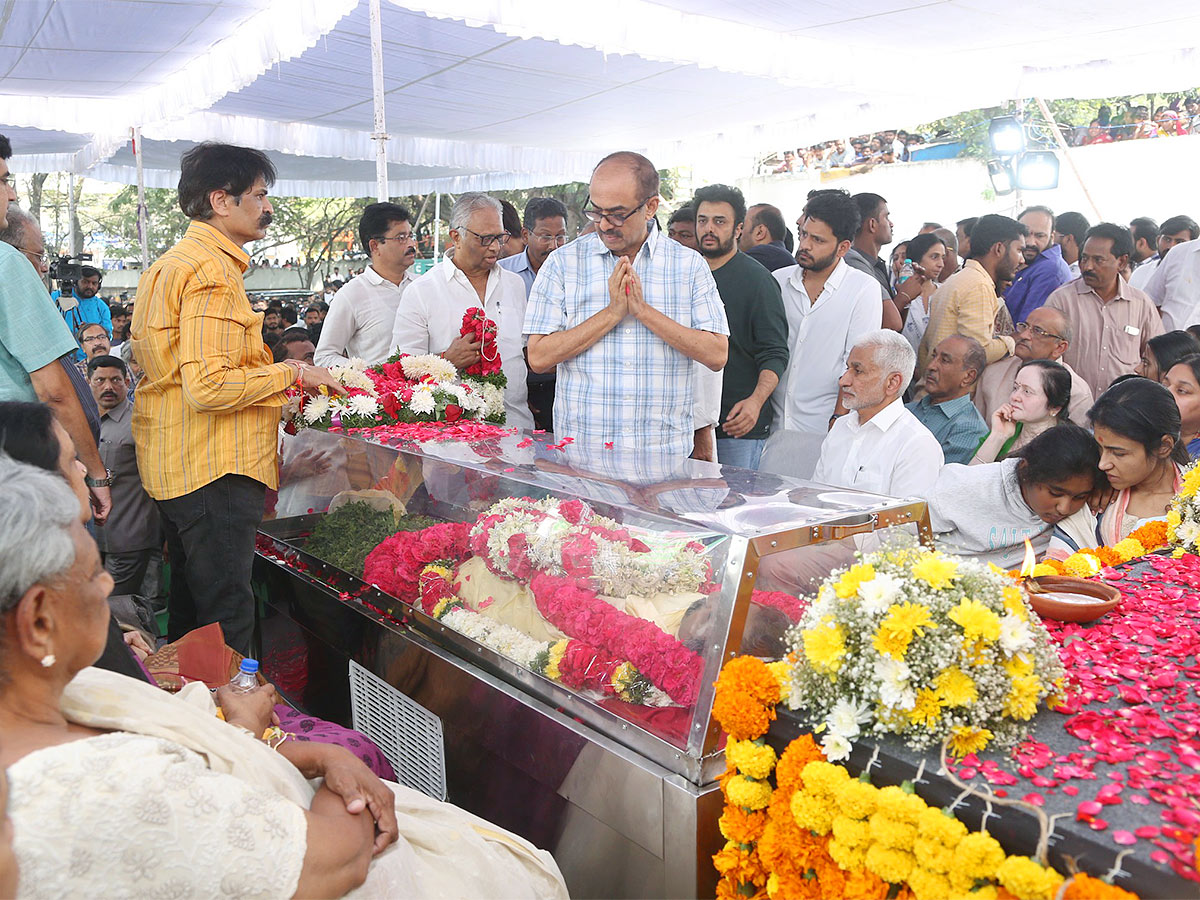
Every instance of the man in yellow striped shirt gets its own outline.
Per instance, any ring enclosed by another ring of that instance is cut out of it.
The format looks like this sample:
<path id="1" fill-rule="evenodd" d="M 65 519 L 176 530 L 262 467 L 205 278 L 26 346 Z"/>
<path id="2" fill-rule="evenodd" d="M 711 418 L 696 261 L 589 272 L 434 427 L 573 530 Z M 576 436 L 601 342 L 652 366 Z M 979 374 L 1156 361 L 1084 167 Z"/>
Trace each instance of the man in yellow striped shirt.
<path id="1" fill-rule="evenodd" d="M 169 598 L 169 640 L 210 622 L 220 622 L 228 645 L 249 655 L 255 617 L 250 579 L 257 529 L 263 514 L 266 487 L 278 487 L 278 427 L 287 389 L 296 383 L 313 392 L 323 385 L 344 394 L 326 370 L 292 360 L 275 364 L 261 337 L 262 316 L 252 310 L 242 279 L 250 259 L 241 245 L 264 237 L 273 212 L 266 190 L 276 177 L 272 162 L 258 150 L 206 142 L 182 155 L 178 203 L 192 221 L 184 237 L 141 276 L 131 331 L 132 350 L 146 374 L 138 387 L 132 425 L 142 483 L 160 509 L 172 568 Z"/>

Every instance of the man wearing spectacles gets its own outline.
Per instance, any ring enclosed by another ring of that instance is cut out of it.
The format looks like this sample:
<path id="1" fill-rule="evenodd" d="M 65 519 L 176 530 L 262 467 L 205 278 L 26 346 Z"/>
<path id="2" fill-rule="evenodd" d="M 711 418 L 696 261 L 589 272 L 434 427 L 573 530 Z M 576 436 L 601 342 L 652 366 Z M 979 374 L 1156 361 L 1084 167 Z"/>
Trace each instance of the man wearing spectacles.
<path id="1" fill-rule="evenodd" d="M 111 493 L 107 483 L 107 475 L 94 435 L 99 433 L 98 413 L 94 433 L 68 370 L 71 360 L 61 358 L 76 353 L 77 345 L 41 280 L 45 253 L 40 247 L 40 227 L 33 237 L 33 219 L 9 204 L 17 200 L 7 162 L 13 153 L 9 140 L 0 134 L 0 314 L 0 401 L 11 400 L 46 403 L 74 441 L 79 459 L 85 466 L 96 523 L 103 523 L 111 508 Z"/>
<path id="2" fill-rule="evenodd" d="M 498 265 L 522 277 L 528 298 L 537 273 L 552 252 L 567 242 L 567 208 L 558 199 L 541 197 L 530 200 L 523 211 L 522 234 L 526 246 L 522 252 L 502 258 Z M 556 376 L 553 370 L 547 373 L 529 372 L 527 379 L 529 402 L 537 428 L 553 433 L 553 410 Z"/>
<path id="3" fill-rule="evenodd" d="M 584 212 L 597 226 L 596 233 L 565 246 L 547 260 L 534 285 L 525 322 L 530 368 L 543 372 L 559 365 L 554 414 L 556 432 L 592 446 L 604 446 L 687 457 L 693 447 L 694 360 L 717 372 L 724 367 L 728 354 L 728 323 L 712 274 L 701 256 L 662 235 L 653 222 L 658 207 L 659 175 L 648 158 L 625 150 L 604 158 L 592 173 L 589 206 Z"/>
<path id="4" fill-rule="evenodd" d="M 1067 315 L 1060 309 L 1044 306 L 1030 312 L 1025 321 L 1016 323 L 1014 336 L 1015 344 L 1013 355 L 987 367 L 984 371 L 975 394 L 974 402 L 984 419 L 990 422 L 992 413 L 1007 402 L 1012 392 L 1016 372 L 1024 362 L 1037 359 L 1056 361 L 1063 365 L 1071 375 L 1072 381 L 1068 411 L 1070 419 L 1077 424 L 1087 425 L 1086 414 L 1093 402 L 1093 395 L 1089 386 L 1062 358 L 1069 348 L 1073 335 L 1072 325 Z"/>
<path id="5" fill-rule="evenodd" d="M 371 262 L 360 275 L 351 279 L 335 293 L 321 328 L 314 359 L 318 366 L 346 365 L 351 358 L 359 358 L 371 366 L 385 361 L 392 353 L 392 337 L 397 311 L 404 293 L 416 279 L 412 266 L 416 259 L 416 246 L 413 233 L 413 217 L 406 207 L 388 202 L 369 204 L 360 218 L 358 233 L 363 250 L 370 255 Z"/>
<path id="6" fill-rule="evenodd" d="M 398 307 L 392 338 L 393 350 L 414 354 L 438 353 L 461 370 L 481 361 L 481 343 L 461 334 L 463 314 L 471 308 L 483 308 L 487 317 L 497 324 L 496 348 L 507 383 L 505 394 L 506 425 L 532 429 L 535 424 L 527 402 L 527 369 L 524 356 L 522 329 L 526 305 L 525 285 L 518 275 L 497 265 L 501 247 L 510 237 L 503 227 L 501 204 L 484 193 L 470 192 L 458 196 L 450 215 L 451 256 L 438 263 L 407 289 Z"/>

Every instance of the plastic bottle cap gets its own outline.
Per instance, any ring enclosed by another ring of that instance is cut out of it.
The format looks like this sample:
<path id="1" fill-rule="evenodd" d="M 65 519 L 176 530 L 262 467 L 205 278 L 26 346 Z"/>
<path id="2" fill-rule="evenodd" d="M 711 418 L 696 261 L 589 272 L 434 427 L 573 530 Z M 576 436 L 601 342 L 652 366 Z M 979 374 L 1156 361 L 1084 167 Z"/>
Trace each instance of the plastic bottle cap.
<path id="1" fill-rule="evenodd" d="M 912 264 L 912 260 L 908 258 L 904 259 L 904 264 Z"/>
<path id="2" fill-rule="evenodd" d="M 259 664 L 257 660 L 248 658 L 242 660 L 239 671 L 253 675 L 258 673 L 259 669 Z"/>

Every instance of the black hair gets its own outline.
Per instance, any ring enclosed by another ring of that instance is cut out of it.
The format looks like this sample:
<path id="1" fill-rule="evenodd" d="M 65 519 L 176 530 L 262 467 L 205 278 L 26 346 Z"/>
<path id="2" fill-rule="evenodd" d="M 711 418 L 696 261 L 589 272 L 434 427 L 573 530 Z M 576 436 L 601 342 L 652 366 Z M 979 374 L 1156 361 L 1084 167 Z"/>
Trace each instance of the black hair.
<path id="1" fill-rule="evenodd" d="M 795 249 L 795 240 L 794 235 L 790 228 L 786 228 L 783 240 L 785 248 L 789 253 L 793 253 Z"/>
<path id="2" fill-rule="evenodd" d="M 86 368 L 88 377 L 92 377 L 96 369 L 101 368 L 118 368 L 122 373 L 123 377 L 128 378 L 128 370 L 124 361 L 119 357 L 112 355 L 101 355 L 88 360 Z"/>
<path id="3" fill-rule="evenodd" d="M 694 224 L 696 219 L 694 207 L 689 206 L 683 206 L 676 210 L 671 216 L 668 221 L 668 227 L 677 222 L 689 222 Z"/>
<path id="4" fill-rule="evenodd" d="M 647 158 L 641 154 L 631 151 L 617 151 L 603 158 L 596 166 L 593 173 L 602 166 L 608 163 L 620 163 L 632 169 L 638 184 L 639 192 L 642 198 L 647 199 L 657 196 L 660 189 L 660 177 L 658 172 Z"/>
<path id="5" fill-rule="evenodd" d="M 83 335 L 86 330 L 92 327 L 99 327 L 104 330 L 107 337 L 107 331 L 101 323 L 95 322 L 82 322 L 76 329 L 74 335 L 76 342 L 81 344 Z"/>
<path id="6" fill-rule="evenodd" d="M 4 135 L 0 135 L 0 159 L 7 160 L 11 157 L 13 152 L 9 138 Z"/>
<path id="7" fill-rule="evenodd" d="M 296 309 L 291 306 L 286 306 L 282 309 L 281 318 L 289 325 L 295 325 L 298 319 Z"/>
<path id="8" fill-rule="evenodd" d="M 1134 245 L 1139 240 L 1143 239 L 1152 247 L 1154 246 L 1160 231 L 1159 227 L 1155 220 L 1149 217 L 1137 217 L 1130 221 L 1130 229 L 1132 233 L 1132 238 Z"/>
<path id="9" fill-rule="evenodd" d="M 1181 416 L 1173 394 L 1161 384 L 1139 376 L 1134 376 L 1111 385 L 1092 406 L 1087 415 L 1093 427 L 1102 426 L 1123 437 L 1141 444 L 1149 456 L 1156 455 L 1165 436 L 1173 440 L 1173 449 L 1169 459 L 1183 466 L 1190 461 L 1190 456 L 1180 438 Z"/>
<path id="10" fill-rule="evenodd" d="M 746 215 L 746 206 L 743 194 L 738 188 L 722 184 L 715 184 L 702 187 L 696 191 L 689 205 L 698 211 L 701 202 L 727 203 L 732 207 L 735 225 L 743 223 Z"/>
<path id="11" fill-rule="evenodd" d="M 937 244 L 945 245 L 945 240 L 932 231 L 919 235 L 907 242 L 906 258 L 919 265 L 921 260 L 931 248 Z"/>
<path id="12" fill-rule="evenodd" d="M 412 222 L 412 215 L 407 208 L 399 204 L 388 202 L 371 203 L 363 210 L 358 227 L 358 234 L 361 246 L 364 252 L 370 253 L 369 240 L 381 238 L 391 225 L 398 222 Z"/>
<path id="13" fill-rule="evenodd" d="M 1092 238 L 1107 239 L 1111 241 L 1112 254 L 1118 259 L 1122 256 L 1131 256 L 1134 249 L 1134 242 L 1129 229 L 1115 223 L 1101 222 L 1088 230 L 1085 241 Z"/>
<path id="14" fill-rule="evenodd" d="M 1002 243 L 1006 245 L 1028 234 L 1028 229 L 1021 223 L 1009 217 L 996 214 L 988 214 L 978 218 L 970 232 L 970 259 L 978 259 L 987 255 L 995 244 Z"/>
<path id="15" fill-rule="evenodd" d="M 311 334 L 303 327 L 293 327 L 285 330 L 274 343 L 269 345 L 271 348 L 274 362 L 278 363 L 286 360 L 289 345 L 303 341 L 312 341 Z"/>
<path id="16" fill-rule="evenodd" d="M 767 229 L 772 241 L 784 241 L 788 230 L 784 221 L 781 211 L 775 206 L 768 204 L 756 204 L 750 208 L 754 210 L 751 226 L 763 225 Z"/>
<path id="17" fill-rule="evenodd" d="M 1028 213 L 1040 213 L 1049 217 L 1051 221 L 1051 230 L 1053 231 L 1056 226 L 1056 218 L 1051 208 L 1043 205 L 1035 205 L 1026 208 L 1019 213 L 1018 220 Z"/>
<path id="18" fill-rule="evenodd" d="M 102 278 L 102 273 L 98 268 L 91 266 L 85 266 L 81 266 L 80 273 L 81 278 L 99 277 Z"/>
<path id="19" fill-rule="evenodd" d="M 1200 352 L 1200 343 L 1194 334 L 1184 330 L 1175 330 L 1150 338 L 1147 342 L 1147 348 L 1153 355 L 1154 360 L 1158 366 L 1161 378 L 1169 369 L 1183 358 Z"/>
<path id="20" fill-rule="evenodd" d="M 191 219 L 207 220 L 214 215 L 209 196 L 213 191 L 222 190 L 234 197 L 236 203 L 261 177 L 268 188 L 274 184 L 276 177 L 275 166 L 263 151 L 222 143 L 204 142 L 185 152 L 181 158 L 181 173 L 178 185 L 178 202 L 183 213 Z"/>
<path id="21" fill-rule="evenodd" d="M 1093 486 L 1106 478 L 1099 468 L 1100 456 L 1099 447 L 1092 434 L 1081 426 L 1068 422 L 1042 432 L 1023 448 L 1011 455 L 1020 459 L 1016 469 L 1018 481 L 1023 487 L 1033 484 L 1055 484 L 1080 474 L 1091 475 Z"/>
<path id="22" fill-rule="evenodd" d="M 970 217 L 956 222 L 956 226 L 962 229 L 969 239 L 972 230 L 979 220 L 979 217 Z"/>
<path id="23" fill-rule="evenodd" d="M 1059 362 L 1046 359 L 1031 359 L 1022 363 L 1018 368 L 1018 372 L 1028 367 L 1034 367 L 1042 370 L 1042 387 L 1049 407 L 1055 407 L 1060 410 L 1056 417 L 1059 424 L 1070 420 L 1068 415 L 1071 396 L 1072 379 L 1069 371 Z"/>
<path id="24" fill-rule="evenodd" d="M 39 403 L 9 401 L 0 403 L 0 451 L 17 460 L 51 472 L 59 472 L 59 456 L 62 449 L 53 429 L 53 414 L 49 406 Z"/>
<path id="25" fill-rule="evenodd" d="M 558 199 L 546 197 L 532 198 L 526 205 L 523 214 L 523 227 L 532 232 L 536 226 L 537 222 L 546 219 L 561 217 L 566 222 L 568 218 L 568 212 L 566 206 Z"/>
<path id="26" fill-rule="evenodd" d="M 1200 235 L 1200 227 L 1195 220 L 1185 215 L 1177 215 L 1165 220 L 1159 228 L 1159 235 L 1172 235 L 1185 230 L 1189 233 L 1190 240 L 1196 240 Z"/>
<path id="27" fill-rule="evenodd" d="M 319 313 L 322 312 L 321 306 L 317 303 L 313 303 L 308 306 L 305 310 L 306 314 L 310 312 L 315 312 Z"/>
<path id="28" fill-rule="evenodd" d="M 502 210 L 502 226 L 505 232 L 519 237 L 521 233 L 521 218 L 513 204 L 506 200 L 499 200 Z"/>
<path id="29" fill-rule="evenodd" d="M 283 330 L 280 334 L 280 342 L 288 342 L 302 340 L 310 340 L 311 336 L 306 326 L 294 325 Z"/>
<path id="30" fill-rule="evenodd" d="M 1080 212 L 1070 211 L 1062 214 L 1056 219 L 1055 228 L 1061 235 L 1071 235 L 1075 241 L 1077 248 L 1082 249 L 1090 223 Z"/>
<path id="31" fill-rule="evenodd" d="M 860 192 L 852 197 L 859 213 L 859 230 L 863 227 L 869 219 L 876 217 L 882 207 L 887 201 L 881 195 L 868 192 Z"/>
<path id="32" fill-rule="evenodd" d="M 1200 349 L 1198 351 L 1183 357 L 1175 361 L 1174 365 L 1185 365 L 1189 367 L 1197 383 L 1200 384 Z"/>
<path id="33" fill-rule="evenodd" d="M 837 242 L 852 241 L 859 229 L 861 222 L 858 202 L 845 191 L 832 189 L 813 192 L 804 208 L 804 217 L 819 219 L 830 227 Z"/>
<path id="34" fill-rule="evenodd" d="M 1199 343 L 1200 341 L 1200 324 L 1193 324 L 1188 326 L 1186 330 L 1196 338 Z"/>

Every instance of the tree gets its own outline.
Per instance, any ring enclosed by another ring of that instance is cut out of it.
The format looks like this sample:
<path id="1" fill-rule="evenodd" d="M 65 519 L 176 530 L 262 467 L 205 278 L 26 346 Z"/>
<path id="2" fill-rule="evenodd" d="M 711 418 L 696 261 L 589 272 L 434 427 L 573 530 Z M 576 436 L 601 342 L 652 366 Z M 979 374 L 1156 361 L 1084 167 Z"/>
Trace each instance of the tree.
<path id="1" fill-rule="evenodd" d="M 98 208 L 84 206 L 83 220 L 89 226 L 94 239 L 99 236 L 112 246 L 115 255 L 132 259 L 140 259 L 141 251 L 138 227 L 136 186 L 127 186 Z M 147 213 L 147 243 L 151 261 L 163 254 L 182 237 L 190 221 L 179 208 L 176 190 L 148 188 L 144 190 Z"/>
<path id="2" fill-rule="evenodd" d="M 301 288 L 307 289 L 317 272 L 327 272 L 332 262 L 346 246 L 357 244 L 357 225 L 366 206 L 372 202 L 369 198 L 287 198 L 273 198 L 274 218 L 268 238 L 255 244 L 252 258 L 260 258 L 269 250 L 294 243 L 299 250 Z"/>

